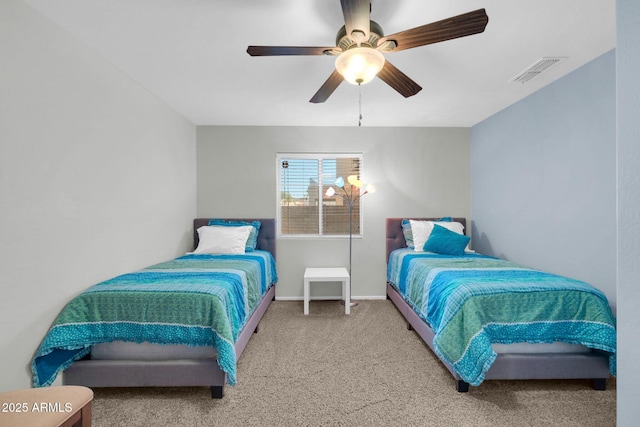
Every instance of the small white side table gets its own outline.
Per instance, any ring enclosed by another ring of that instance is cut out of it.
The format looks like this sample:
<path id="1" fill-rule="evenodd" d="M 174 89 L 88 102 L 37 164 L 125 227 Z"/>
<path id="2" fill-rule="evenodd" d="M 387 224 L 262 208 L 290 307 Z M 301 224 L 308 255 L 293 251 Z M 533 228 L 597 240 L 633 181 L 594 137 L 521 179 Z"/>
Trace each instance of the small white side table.
<path id="1" fill-rule="evenodd" d="M 340 281 L 342 284 L 342 291 L 345 304 L 345 313 L 346 315 L 350 314 L 350 276 L 346 268 L 342 267 L 338 268 L 306 268 L 304 275 L 304 316 L 309 314 L 310 282 L 331 282 Z"/>

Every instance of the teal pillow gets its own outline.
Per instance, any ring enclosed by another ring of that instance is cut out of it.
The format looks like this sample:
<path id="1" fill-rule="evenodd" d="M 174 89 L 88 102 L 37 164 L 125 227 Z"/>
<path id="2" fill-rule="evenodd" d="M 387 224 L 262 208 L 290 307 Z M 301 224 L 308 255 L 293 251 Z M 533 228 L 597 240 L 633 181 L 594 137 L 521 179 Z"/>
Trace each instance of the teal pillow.
<path id="1" fill-rule="evenodd" d="M 261 226 L 261 222 L 259 221 L 248 222 L 244 221 L 235 221 L 219 219 L 212 219 L 208 221 L 208 225 L 222 226 L 252 226 L 253 228 L 250 233 L 246 243 L 245 252 L 250 252 L 255 250 L 257 245 L 258 232 L 259 232 Z"/>
<path id="2" fill-rule="evenodd" d="M 466 247 L 470 240 L 470 237 L 462 235 L 438 225 L 435 223 L 433 229 L 428 239 L 425 243 L 423 249 L 426 251 L 449 255 L 463 255 Z"/>
<path id="3" fill-rule="evenodd" d="M 413 239 L 413 235 L 411 227 L 410 219 L 402 219 L 401 224 L 407 248 L 411 249 L 415 248 Z M 444 222 L 453 222 L 453 217 L 443 217 L 437 221 Z"/>

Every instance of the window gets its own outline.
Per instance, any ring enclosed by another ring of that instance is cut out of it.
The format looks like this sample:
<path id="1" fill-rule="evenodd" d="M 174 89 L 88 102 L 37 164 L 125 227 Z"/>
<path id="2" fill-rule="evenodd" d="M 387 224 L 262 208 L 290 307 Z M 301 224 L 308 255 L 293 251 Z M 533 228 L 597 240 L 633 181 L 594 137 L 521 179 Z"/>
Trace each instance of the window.
<path id="1" fill-rule="evenodd" d="M 340 195 L 345 193 L 334 184 L 338 177 L 343 177 L 346 182 L 348 176 L 355 175 L 360 178 L 362 171 L 362 154 L 294 154 L 282 153 L 277 155 L 277 172 L 278 236 L 301 237 L 332 237 L 349 235 L 350 215 L 348 201 L 338 195 L 328 196 L 324 193 L 332 186 Z M 359 198 L 353 204 L 351 223 L 354 236 L 361 236 L 362 212 Z M 349 183 L 345 187 L 349 193 Z"/>

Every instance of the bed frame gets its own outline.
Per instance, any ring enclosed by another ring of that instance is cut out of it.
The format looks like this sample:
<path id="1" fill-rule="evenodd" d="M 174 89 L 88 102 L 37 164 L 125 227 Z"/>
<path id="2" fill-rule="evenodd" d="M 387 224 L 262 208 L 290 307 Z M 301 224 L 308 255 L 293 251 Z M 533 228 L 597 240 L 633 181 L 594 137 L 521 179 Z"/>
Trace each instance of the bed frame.
<path id="1" fill-rule="evenodd" d="M 83 385 L 89 387 L 156 387 L 179 386 L 210 386 L 212 398 L 223 398 L 226 375 L 220 368 L 215 359 L 188 359 L 153 361 L 118 360 L 94 360 L 87 358 L 74 362 L 63 374 L 63 385 Z M 235 344 L 236 360 L 238 360 L 252 335 L 258 332 L 259 323 L 270 304 L 275 298 L 275 284 L 266 293 L 240 333 Z M 258 236 L 257 249 L 269 251 L 276 258 L 276 226 L 275 219 L 233 219 L 228 220 L 249 221 L 261 221 L 261 226 Z M 208 224 L 209 218 L 196 218 L 194 222 L 194 249 L 198 243 L 197 228 Z"/>
<path id="2" fill-rule="evenodd" d="M 610 376 L 608 356 L 605 352 L 594 351 L 587 353 L 500 353 L 486 374 L 485 379 L 515 380 L 532 379 L 588 379 L 592 381 L 593 388 L 597 390 L 606 390 L 606 381 Z M 407 328 L 416 332 L 435 354 L 433 343 L 434 333 L 430 327 L 411 307 L 391 284 L 387 283 L 387 299 L 391 300 L 407 321 Z M 406 247 L 401 224 L 402 218 L 386 218 L 386 258 L 388 263 L 390 253 L 396 249 Z M 456 391 L 466 393 L 469 389 L 469 384 L 462 380 L 459 376 L 447 362 L 442 362 L 455 379 Z M 466 218 L 454 218 L 454 220 L 466 226 Z M 436 221 L 436 218 L 411 218 L 417 220 L 427 220 Z"/>

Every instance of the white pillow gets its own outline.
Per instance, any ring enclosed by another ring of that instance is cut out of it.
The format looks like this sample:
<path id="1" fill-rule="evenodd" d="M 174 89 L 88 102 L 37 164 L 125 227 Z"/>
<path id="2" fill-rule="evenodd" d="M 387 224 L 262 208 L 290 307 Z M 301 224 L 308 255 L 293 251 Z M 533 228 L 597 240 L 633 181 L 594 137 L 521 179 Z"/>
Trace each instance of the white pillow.
<path id="1" fill-rule="evenodd" d="M 414 244 L 414 251 L 422 252 L 424 245 L 428 239 L 433 229 L 433 225 L 436 224 L 459 234 L 464 234 L 464 227 L 461 223 L 448 221 L 424 221 L 410 220 L 412 233 Z"/>
<path id="2" fill-rule="evenodd" d="M 230 227 L 224 226 L 203 226 L 197 229 L 199 240 L 198 246 L 192 254 L 241 254 L 245 253 L 246 244 L 250 233 L 253 227 L 249 226 Z"/>

